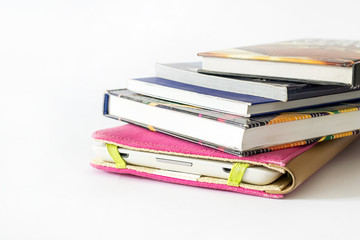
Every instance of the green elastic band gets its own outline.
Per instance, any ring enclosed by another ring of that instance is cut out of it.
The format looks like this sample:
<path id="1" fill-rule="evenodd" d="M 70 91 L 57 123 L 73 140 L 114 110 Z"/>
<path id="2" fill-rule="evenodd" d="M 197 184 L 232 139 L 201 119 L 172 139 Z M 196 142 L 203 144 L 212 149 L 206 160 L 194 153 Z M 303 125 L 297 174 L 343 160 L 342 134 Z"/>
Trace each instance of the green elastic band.
<path id="1" fill-rule="evenodd" d="M 106 144 L 107 148 L 108 151 L 110 155 L 114 161 L 115 163 L 115 167 L 121 169 L 127 168 L 126 167 L 126 163 L 122 157 L 121 156 L 118 150 L 118 147 L 114 145 L 110 144 Z"/>
<path id="2" fill-rule="evenodd" d="M 249 164 L 243 163 L 235 163 L 230 172 L 227 185 L 231 186 L 235 186 L 238 187 L 242 179 L 246 169 L 249 167 Z"/>

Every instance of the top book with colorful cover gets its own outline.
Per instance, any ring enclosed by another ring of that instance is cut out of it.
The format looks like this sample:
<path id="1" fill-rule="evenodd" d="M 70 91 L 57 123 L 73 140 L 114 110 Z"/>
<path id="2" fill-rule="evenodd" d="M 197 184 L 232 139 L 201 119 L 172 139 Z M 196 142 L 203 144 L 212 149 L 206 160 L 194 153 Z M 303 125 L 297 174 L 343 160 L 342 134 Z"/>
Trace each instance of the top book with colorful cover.
<path id="1" fill-rule="evenodd" d="M 199 72 L 222 75 L 236 75 L 268 78 L 295 81 L 313 82 L 323 84 L 346 84 L 356 86 L 360 86 L 360 41 L 355 41 L 308 39 L 258 45 L 199 53 L 198 55 L 203 57 L 203 66 Z"/>

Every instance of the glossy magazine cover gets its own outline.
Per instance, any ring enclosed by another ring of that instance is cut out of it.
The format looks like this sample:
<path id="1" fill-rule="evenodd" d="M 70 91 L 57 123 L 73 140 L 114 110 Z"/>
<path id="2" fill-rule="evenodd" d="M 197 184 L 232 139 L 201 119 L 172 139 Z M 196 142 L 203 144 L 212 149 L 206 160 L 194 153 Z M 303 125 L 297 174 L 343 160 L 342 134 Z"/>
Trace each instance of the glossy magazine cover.
<path id="1" fill-rule="evenodd" d="M 208 57 L 215 57 L 239 59 L 252 60 L 272 61 L 277 62 L 312 64 L 327 65 L 347 67 L 351 67 L 356 63 L 360 61 L 360 41 L 310 39 L 303 39 L 301 40 L 297 40 L 266 44 L 228 49 L 215 51 L 203 52 L 198 54 L 199 56 Z"/>
<path id="2" fill-rule="evenodd" d="M 291 147 L 299 146 L 327 140 L 335 139 L 360 133 L 359 129 L 352 131 L 315 138 L 274 146 L 259 149 L 255 149 L 244 151 L 239 151 L 210 143 L 202 141 L 201 139 L 196 139 L 166 130 L 147 125 L 145 120 L 143 123 L 133 121 L 130 119 L 119 118 L 118 116 L 113 116 L 108 114 L 108 95 L 119 97 L 151 106 L 192 115 L 198 117 L 222 122 L 226 124 L 236 125 L 241 128 L 248 129 L 268 125 L 300 120 L 304 119 L 313 118 L 356 111 L 360 111 L 360 102 L 344 103 L 326 107 L 306 109 L 290 112 L 286 112 L 275 114 L 252 117 L 244 117 L 236 115 L 228 114 L 173 102 L 163 100 L 146 96 L 122 89 L 110 90 L 105 93 L 104 108 L 104 115 L 108 117 L 130 123 L 147 128 L 150 130 L 164 133 L 188 140 L 194 142 L 233 154 L 241 156 L 246 156 L 273 151 Z"/>

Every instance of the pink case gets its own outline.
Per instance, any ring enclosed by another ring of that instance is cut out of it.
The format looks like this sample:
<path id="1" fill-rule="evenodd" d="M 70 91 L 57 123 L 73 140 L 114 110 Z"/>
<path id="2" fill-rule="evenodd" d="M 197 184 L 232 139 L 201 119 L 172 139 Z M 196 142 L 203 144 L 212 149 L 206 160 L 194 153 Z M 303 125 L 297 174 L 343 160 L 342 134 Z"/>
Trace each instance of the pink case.
<path id="1" fill-rule="evenodd" d="M 272 152 L 245 157 L 240 157 L 223 152 L 184 140 L 160 133 L 151 131 L 131 124 L 121 126 L 97 131 L 91 136 L 95 139 L 114 144 L 122 147 L 144 151 L 148 151 L 194 157 L 207 157 L 211 159 L 238 162 L 244 162 L 276 165 L 283 168 L 292 159 L 312 147 L 314 144 L 305 146 L 290 148 Z M 278 194 L 268 193 L 264 191 L 250 189 L 242 187 L 235 187 L 224 184 L 211 183 L 180 179 L 171 177 L 154 174 L 131 169 L 120 169 L 99 164 L 93 161 L 90 166 L 106 171 L 111 172 L 128 174 L 169 182 L 193 186 L 216 189 L 224 190 L 254 195 L 271 198 L 282 198 L 284 194 Z"/>

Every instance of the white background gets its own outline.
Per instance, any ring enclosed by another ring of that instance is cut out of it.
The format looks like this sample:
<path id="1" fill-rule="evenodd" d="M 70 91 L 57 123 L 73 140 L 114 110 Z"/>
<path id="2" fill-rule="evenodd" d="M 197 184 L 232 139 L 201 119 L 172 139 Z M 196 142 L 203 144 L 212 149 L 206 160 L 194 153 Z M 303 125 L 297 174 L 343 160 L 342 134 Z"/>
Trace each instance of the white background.
<path id="1" fill-rule="evenodd" d="M 142 1 L 63 1 L 0 1 L 0 114 L 1 157 L 0 162 L 0 239 L 216 239 L 306 239 L 310 238 L 333 239 L 359 239 L 358 228 L 360 209 L 360 160 L 360 141 L 356 142 L 291 194 L 282 200 L 273 200 L 233 193 L 184 186 L 107 173 L 91 168 L 88 164 L 92 156 L 90 136 L 93 131 L 118 125 L 119 123 L 101 116 L 102 98 L 105 89 L 125 87 L 127 78 L 154 75 L 154 63 L 160 62 L 198 61 L 197 52 L 254 44 L 308 37 L 360 40 L 359 21 L 359 1 Z"/>

